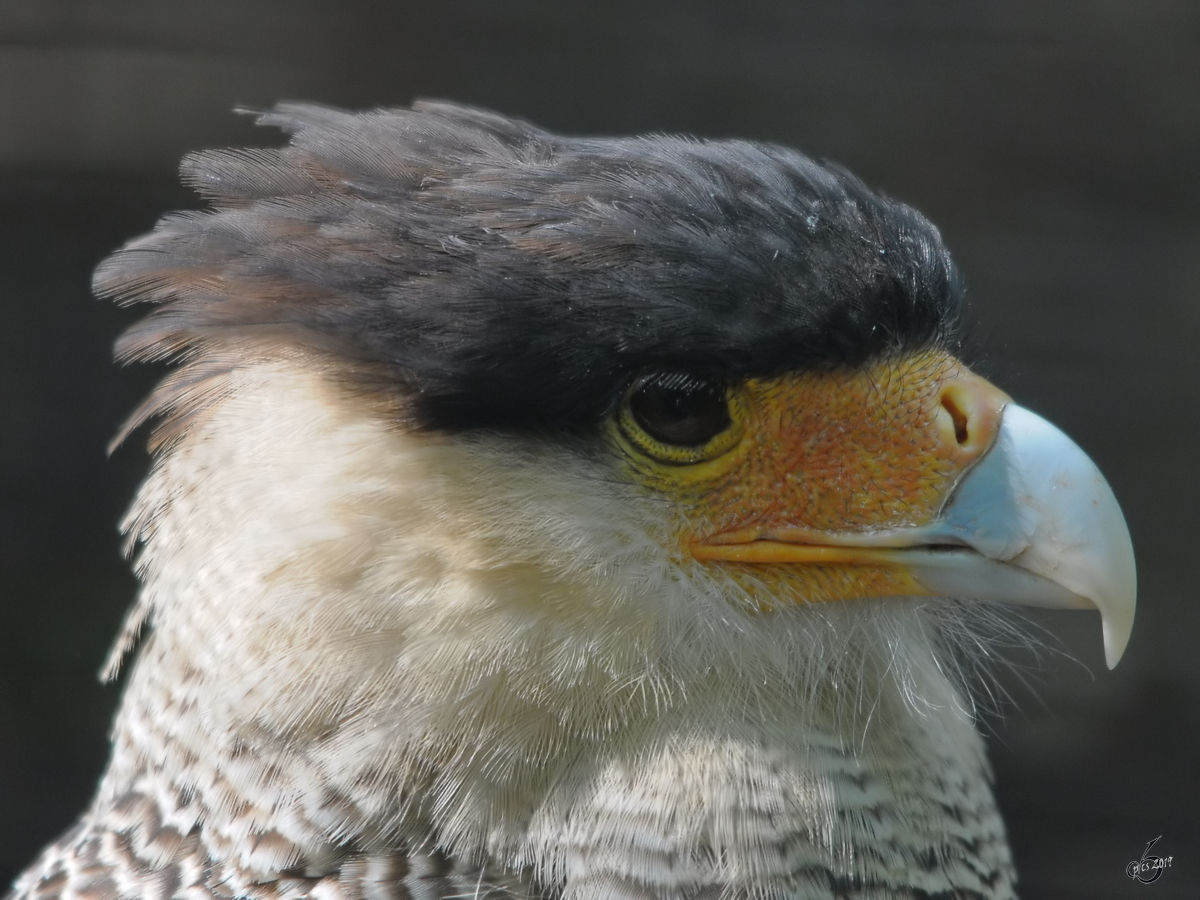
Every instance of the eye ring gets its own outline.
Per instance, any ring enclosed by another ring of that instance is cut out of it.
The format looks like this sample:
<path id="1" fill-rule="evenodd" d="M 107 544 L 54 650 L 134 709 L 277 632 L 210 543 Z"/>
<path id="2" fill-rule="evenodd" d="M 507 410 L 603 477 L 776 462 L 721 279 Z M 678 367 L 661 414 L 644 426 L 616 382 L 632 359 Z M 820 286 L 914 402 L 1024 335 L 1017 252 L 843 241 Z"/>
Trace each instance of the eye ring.
<path id="1" fill-rule="evenodd" d="M 662 369 L 646 373 L 634 381 L 623 397 L 617 417 L 617 424 L 623 437 L 641 453 L 667 465 L 687 465 L 712 459 L 730 450 L 742 437 L 742 417 L 737 395 L 723 379 L 683 369 Z"/>

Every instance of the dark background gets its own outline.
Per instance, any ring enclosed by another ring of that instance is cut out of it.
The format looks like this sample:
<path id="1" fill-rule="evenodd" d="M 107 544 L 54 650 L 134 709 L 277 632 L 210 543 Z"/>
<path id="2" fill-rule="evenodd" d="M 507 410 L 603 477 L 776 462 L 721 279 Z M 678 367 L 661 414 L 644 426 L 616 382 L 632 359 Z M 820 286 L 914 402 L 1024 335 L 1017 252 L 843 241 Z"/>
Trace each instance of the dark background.
<path id="1" fill-rule="evenodd" d="M 1196 590 L 1200 432 L 1200 54 L 1200 5 L 1193 0 L 936 1 L 664 0 L 425 2 L 338 0 L 0 0 L 0 423 L 0 886 L 73 819 L 90 795 L 106 754 L 105 731 L 119 693 L 94 677 L 136 588 L 120 555 L 116 523 L 146 465 L 140 436 L 106 460 L 104 445 L 155 374 L 112 367 L 109 346 L 129 316 L 89 298 L 89 272 L 100 258 L 170 209 L 197 204 L 173 176 L 178 158 L 189 149 L 277 140 L 228 110 L 293 97 L 353 106 L 403 104 L 423 95 L 477 102 L 561 131 L 610 134 L 652 130 L 773 139 L 844 163 L 874 186 L 921 209 L 939 224 L 967 275 L 986 375 L 1076 438 L 1104 469 L 1126 511 L 1140 562 L 1140 610 L 1128 654 L 1113 674 L 1103 666 L 1098 617 L 1088 613 L 1039 615 L 1050 647 L 1026 687 L 1009 677 L 1017 701 L 985 722 L 1026 900 L 1200 897 L 1200 663 L 1200 602 Z M 1158 883 L 1133 885 L 1122 871 L 1159 834 L 1156 852 L 1175 861 Z"/>

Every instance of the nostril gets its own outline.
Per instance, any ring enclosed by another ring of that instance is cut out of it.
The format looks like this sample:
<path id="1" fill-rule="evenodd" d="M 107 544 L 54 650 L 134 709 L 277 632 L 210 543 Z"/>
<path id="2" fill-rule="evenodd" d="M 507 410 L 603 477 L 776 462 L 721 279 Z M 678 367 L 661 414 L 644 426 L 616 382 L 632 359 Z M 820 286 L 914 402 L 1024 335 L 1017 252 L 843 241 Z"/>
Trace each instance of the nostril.
<path id="1" fill-rule="evenodd" d="M 949 415 L 953 425 L 956 441 L 960 447 L 966 445 L 970 438 L 968 427 L 969 416 L 956 391 L 947 390 L 942 393 L 941 402 L 942 407 Z"/>
<path id="2" fill-rule="evenodd" d="M 991 446 L 999 431 L 1003 409 L 1009 398 L 1004 393 L 983 379 L 965 370 L 959 370 L 941 382 L 933 408 L 933 414 L 936 424 L 939 446 L 953 458 L 967 462 L 986 452 Z"/>

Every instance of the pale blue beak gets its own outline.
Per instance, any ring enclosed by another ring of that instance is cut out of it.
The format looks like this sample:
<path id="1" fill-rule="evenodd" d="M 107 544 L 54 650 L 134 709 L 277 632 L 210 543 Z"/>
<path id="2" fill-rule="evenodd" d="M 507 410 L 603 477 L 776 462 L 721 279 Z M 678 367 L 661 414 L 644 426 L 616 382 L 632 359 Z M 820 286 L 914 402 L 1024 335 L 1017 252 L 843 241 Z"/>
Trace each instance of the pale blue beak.
<path id="1" fill-rule="evenodd" d="M 911 573 L 925 588 L 942 595 L 1053 608 L 1096 608 L 1101 612 L 1106 661 L 1110 669 L 1120 660 L 1130 637 L 1136 608 L 1136 567 L 1130 535 L 1118 503 L 1099 469 L 1073 441 L 1043 418 L 1015 404 L 1007 404 L 995 443 L 961 478 L 936 521 L 926 526 L 892 532 L 908 546 L 926 545 L 919 561 L 907 553 Z"/>

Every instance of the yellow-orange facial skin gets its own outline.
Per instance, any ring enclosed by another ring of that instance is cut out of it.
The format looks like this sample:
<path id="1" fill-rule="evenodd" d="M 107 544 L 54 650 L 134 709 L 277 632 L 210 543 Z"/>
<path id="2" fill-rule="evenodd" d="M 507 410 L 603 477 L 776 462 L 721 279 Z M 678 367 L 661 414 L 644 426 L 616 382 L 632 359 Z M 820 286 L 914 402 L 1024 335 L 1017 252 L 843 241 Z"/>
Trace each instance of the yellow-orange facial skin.
<path id="1" fill-rule="evenodd" d="M 909 575 L 894 549 L 857 545 L 855 537 L 932 522 L 963 473 L 990 447 L 999 429 L 1005 395 L 944 352 L 930 351 L 871 364 L 868 368 L 748 380 L 729 388 L 730 427 L 706 444 L 683 455 L 667 453 L 644 433 L 626 410 L 619 412 L 612 431 L 627 459 L 631 475 L 650 490 L 670 497 L 683 511 L 686 524 L 679 538 L 680 554 L 722 568 L 740 581 L 790 588 L 784 593 L 810 602 L 878 596 L 911 596 L 929 593 Z"/>

